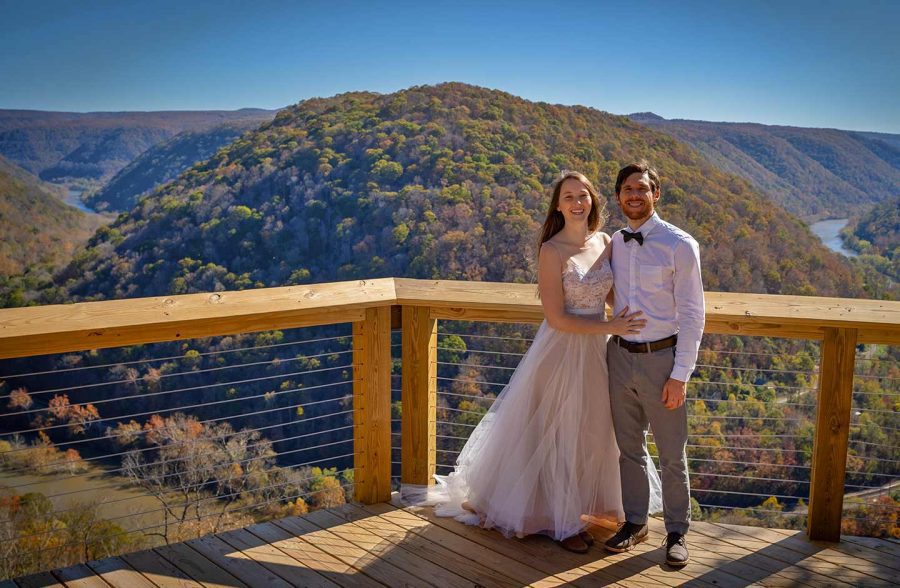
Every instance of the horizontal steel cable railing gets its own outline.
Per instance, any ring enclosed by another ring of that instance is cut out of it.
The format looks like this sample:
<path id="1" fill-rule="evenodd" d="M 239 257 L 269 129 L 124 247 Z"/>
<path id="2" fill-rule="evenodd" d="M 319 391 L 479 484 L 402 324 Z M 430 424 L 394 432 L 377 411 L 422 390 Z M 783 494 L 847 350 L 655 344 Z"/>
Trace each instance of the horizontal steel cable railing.
<path id="1" fill-rule="evenodd" d="M 896 347 L 867 346 L 858 352 L 855 363 L 848 449 L 847 481 L 842 514 L 842 532 L 853 535 L 882 535 L 884 529 L 894 529 L 886 534 L 895 538 L 899 536 L 897 521 L 900 514 L 900 376 L 900 352 Z"/>
<path id="2" fill-rule="evenodd" d="M 703 350 L 691 382 L 687 404 L 690 433 L 687 448 L 696 518 L 795 528 L 804 525 L 809 497 L 812 446 L 816 415 L 817 351 L 812 344 L 781 342 L 782 347 L 798 347 L 788 357 L 806 365 L 783 368 L 784 353 L 739 351 L 731 349 Z M 528 339 L 476 334 L 469 337 L 458 325 L 447 324 L 452 334 L 440 333 L 437 345 L 437 472 L 445 474 L 451 471 L 457 455 L 474 427 L 500 393 L 524 353 L 506 348 L 529 343 Z M 900 462 L 882 456 L 874 460 L 882 469 L 877 472 L 848 469 L 845 489 L 848 494 L 880 487 L 872 484 L 900 479 Z M 652 432 L 647 437 L 654 464 L 658 464 Z M 748 340 L 734 337 L 731 343 L 746 348 Z M 889 410 L 876 413 L 896 417 L 897 413 Z M 893 428 L 881 426 L 880 430 L 897 434 Z M 721 338 L 714 337 L 716 344 L 729 343 Z M 876 445 L 884 453 L 887 445 Z"/>
<path id="3" fill-rule="evenodd" d="M 241 526 L 264 517 L 301 513 L 312 508 L 332 506 L 346 500 L 345 489 L 353 487 L 352 469 L 355 457 L 352 396 L 355 383 L 349 328 L 339 326 L 160 344 L 33 359 L 38 369 L 21 369 L 19 360 L 0 362 L 0 528 L 2 571 L 14 575 L 151 545 Z M 93 520 L 91 536 L 73 536 L 73 520 Z M 48 363 L 62 366 L 58 372 L 41 367 Z"/>
<path id="4" fill-rule="evenodd" d="M 164 536 L 186 511 L 197 520 L 189 532 L 206 533 L 236 512 L 229 524 L 300 507 L 298 496 L 311 506 L 318 496 L 349 487 L 363 503 L 388 500 L 393 480 L 426 484 L 435 472 L 445 472 L 528 348 L 542 314 L 532 285 L 386 279 L 315 285 L 0 311 L 0 358 L 17 358 L 0 365 L 0 460 L 11 483 L 0 505 L 10 515 L 39 512 L 74 523 L 66 527 L 92 533 L 63 540 L 48 527 L 17 529 L 13 517 L 0 523 L 1 545 L 31 541 L 32 553 L 62 552 L 69 540 L 112 554 L 112 538 L 139 529 Z M 895 304 L 869 301 L 711 293 L 707 297 L 707 337 L 688 401 L 692 436 L 687 447 L 700 515 L 809 519 L 811 537 L 835 538 L 835 496 L 855 500 L 844 520 L 867 518 L 870 494 L 891 498 L 897 474 L 895 393 L 899 376 L 894 347 L 856 347 L 860 344 L 897 344 L 900 309 Z M 108 496 L 106 517 L 144 514 L 82 524 L 90 514 L 73 507 L 87 484 Z M 264 335 L 272 330 L 347 324 L 283 340 Z M 123 489 L 140 481 L 153 506 L 111 512 L 118 507 L 146 504 Z M 192 453 L 201 442 L 228 459 L 199 461 Z M 856 358 L 851 407 L 846 374 Z M 341 470 L 309 479 L 315 467 Z M 50 491 L 42 481 L 52 476 L 59 481 Z M 767 336 L 792 340 L 773 347 Z M 809 496 L 809 517 L 803 515 L 803 496 Z M 102 471 L 113 479 L 92 478 L 91 472 Z M 731 335 L 741 335 L 741 344 L 727 343 Z M 148 473 L 153 485 L 133 473 Z M 179 483 L 186 491 L 167 495 Z M 844 451 L 849 463 L 832 458 Z"/>

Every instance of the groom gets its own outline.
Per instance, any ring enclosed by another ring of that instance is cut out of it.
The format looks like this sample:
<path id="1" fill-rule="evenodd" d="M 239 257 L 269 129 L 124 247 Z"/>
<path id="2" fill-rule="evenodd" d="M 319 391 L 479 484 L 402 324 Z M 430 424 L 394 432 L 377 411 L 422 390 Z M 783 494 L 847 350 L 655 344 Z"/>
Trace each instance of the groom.
<path id="1" fill-rule="evenodd" d="M 646 539 L 648 534 L 649 487 L 648 468 L 655 467 L 647 452 L 645 436 L 649 425 L 652 429 L 660 460 L 666 540 L 666 562 L 674 566 L 684 566 L 689 558 L 684 537 L 689 527 L 691 505 L 685 448 L 687 443 L 686 384 L 695 366 L 705 319 L 698 244 L 689 234 L 660 219 L 654 210 L 661 193 L 658 173 L 644 161 L 623 167 L 618 174 L 615 187 L 617 201 L 628 221 L 628 228 L 616 232 L 612 239 L 612 266 L 614 277 L 614 314 L 627 306 L 630 312 L 642 311 L 647 324 L 640 334 L 625 337 L 613 336 L 608 345 L 611 409 L 620 456 L 621 483 L 626 523 L 605 544 L 606 550 L 617 553 L 627 551 Z"/>

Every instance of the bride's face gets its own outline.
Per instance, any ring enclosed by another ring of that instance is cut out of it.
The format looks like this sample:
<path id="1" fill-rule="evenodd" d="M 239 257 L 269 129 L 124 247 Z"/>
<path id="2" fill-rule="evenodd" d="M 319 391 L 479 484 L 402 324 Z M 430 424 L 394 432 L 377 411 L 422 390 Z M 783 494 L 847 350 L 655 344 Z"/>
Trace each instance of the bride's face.
<path id="1" fill-rule="evenodd" d="M 559 196 L 557 210 L 562 213 L 567 224 L 574 222 L 579 223 L 586 222 L 592 206 L 592 203 L 589 191 L 583 183 L 575 178 L 567 178 L 562 184 Z"/>

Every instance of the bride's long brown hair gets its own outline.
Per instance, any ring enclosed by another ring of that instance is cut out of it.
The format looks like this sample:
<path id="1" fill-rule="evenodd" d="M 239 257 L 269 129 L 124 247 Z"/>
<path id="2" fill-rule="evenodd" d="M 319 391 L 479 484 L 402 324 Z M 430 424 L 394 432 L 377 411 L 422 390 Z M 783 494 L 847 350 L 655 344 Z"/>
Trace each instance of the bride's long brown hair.
<path id="1" fill-rule="evenodd" d="M 551 197 L 546 218 L 541 229 L 538 248 L 563 229 L 565 222 L 564 216 L 558 209 L 561 189 L 563 182 L 568 179 L 576 179 L 582 183 L 588 191 L 590 196 L 592 205 L 587 220 L 589 233 L 594 233 L 602 227 L 608 217 L 605 204 L 601 202 L 598 192 L 588 178 L 580 172 L 568 170 L 564 170 L 560 174 L 559 178 L 551 185 L 550 190 Z"/>

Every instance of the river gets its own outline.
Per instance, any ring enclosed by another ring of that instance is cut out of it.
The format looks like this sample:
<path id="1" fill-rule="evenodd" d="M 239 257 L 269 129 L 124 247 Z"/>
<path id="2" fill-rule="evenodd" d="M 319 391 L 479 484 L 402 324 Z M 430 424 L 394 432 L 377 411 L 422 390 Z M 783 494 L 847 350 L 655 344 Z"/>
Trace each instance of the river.
<path id="1" fill-rule="evenodd" d="M 840 234 L 841 230 L 846 226 L 850 219 L 834 219 L 819 221 L 809 226 L 812 231 L 829 249 L 848 257 L 856 257 L 859 255 L 854 251 L 844 247 Z"/>
<path id="2" fill-rule="evenodd" d="M 67 204 L 87 213 L 93 214 L 95 212 L 86 206 L 81 199 L 81 196 L 85 190 L 72 187 L 67 187 L 67 195 L 64 200 Z"/>

